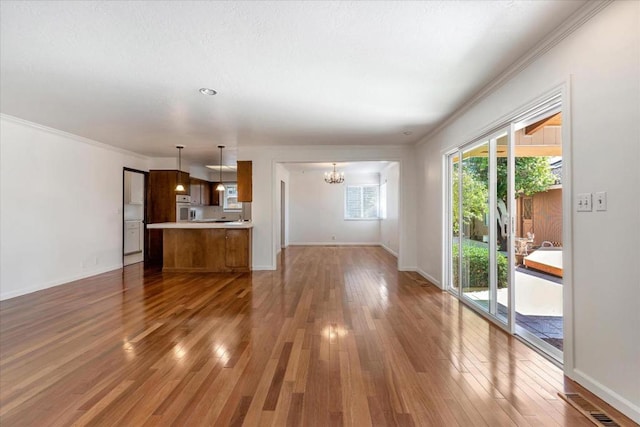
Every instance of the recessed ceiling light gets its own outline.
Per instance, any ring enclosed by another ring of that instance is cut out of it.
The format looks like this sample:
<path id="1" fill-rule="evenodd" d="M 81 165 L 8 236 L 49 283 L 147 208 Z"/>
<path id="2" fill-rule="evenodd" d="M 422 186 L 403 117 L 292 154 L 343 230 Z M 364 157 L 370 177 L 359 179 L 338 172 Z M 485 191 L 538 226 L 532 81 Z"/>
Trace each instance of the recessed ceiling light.
<path id="1" fill-rule="evenodd" d="M 413 134 L 413 132 L 411 131 L 404 131 L 403 133 L 404 135 L 409 136 Z"/>
<path id="2" fill-rule="evenodd" d="M 198 90 L 200 91 L 199 92 L 204 95 L 216 95 L 217 93 L 218 92 L 214 90 L 209 88 L 202 88 Z"/>

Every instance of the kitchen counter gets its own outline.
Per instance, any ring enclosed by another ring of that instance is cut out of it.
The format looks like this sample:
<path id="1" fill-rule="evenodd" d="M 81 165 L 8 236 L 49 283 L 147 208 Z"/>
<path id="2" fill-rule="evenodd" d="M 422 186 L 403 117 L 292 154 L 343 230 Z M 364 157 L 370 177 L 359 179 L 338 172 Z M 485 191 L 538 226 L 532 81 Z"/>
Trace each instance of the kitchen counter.
<path id="1" fill-rule="evenodd" d="M 150 224 L 146 225 L 148 229 L 209 229 L 220 228 L 224 229 L 228 228 L 241 229 L 246 229 L 254 227 L 251 222 L 241 222 L 237 221 L 229 222 L 221 222 L 211 221 L 211 222 L 200 220 L 201 221 L 177 222 L 171 222 Z"/>
<path id="2" fill-rule="evenodd" d="M 163 272 L 247 272 L 251 271 L 252 233 L 253 226 L 251 222 L 195 222 L 178 222 L 147 224 L 148 229 L 162 229 L 162 248 Z"/>

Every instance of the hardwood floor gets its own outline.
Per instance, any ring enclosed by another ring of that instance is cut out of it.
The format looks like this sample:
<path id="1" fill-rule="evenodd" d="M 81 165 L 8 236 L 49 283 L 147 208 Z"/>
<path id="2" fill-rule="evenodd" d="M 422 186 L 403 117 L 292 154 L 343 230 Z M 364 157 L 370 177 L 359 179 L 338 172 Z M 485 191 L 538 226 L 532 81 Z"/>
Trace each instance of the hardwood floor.
<path id="1" fill-rule="evenodd" d="M 284 250 L 278 271 L 231 274 L 169 273 L 142 269 L 140 264 L 0 303 L 0 426 L 126 425 L 231 426 L 239 425 L 310 426 L 349 425 L 453 426 L 552 425 L 591 426 L 590 422 L 558 397 L 556 392 L 576 387 L 563 379 L 561 370 L 415 274 L 396 272 L 396 259 L 378 247 L 295 247 Z"/>

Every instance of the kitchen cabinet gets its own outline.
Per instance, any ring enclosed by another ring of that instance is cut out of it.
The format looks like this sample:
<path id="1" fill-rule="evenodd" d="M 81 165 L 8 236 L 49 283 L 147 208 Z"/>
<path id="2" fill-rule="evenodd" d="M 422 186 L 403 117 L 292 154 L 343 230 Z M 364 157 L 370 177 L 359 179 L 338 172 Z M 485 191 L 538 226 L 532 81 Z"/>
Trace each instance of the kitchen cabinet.
<path id="1" fill-rule="evenodd" d="M 201 206 L 207 206 L 211 204 L 211 183 L 207 181 L 195 178 L 190 178 L 190 186 L 191 204 Z"/>
<path id="2" fill-rule="evenodd" d="M 216 189 L 219 183 L 217 182 L 213 182 L 211 183 L 210 184 L 210 205 L 213 206 L 219 206 L 222 204 L 220 203 L 221 197 L 221 192 L 218 192 Z"/>
<path id="3" fill-rule="evenodd" d="M 202 186 L 199 179 L 190 178 L 190 187 L 191 205 L 202 205 Z"/>
<path id="4" fill-rule="evenodd" d="M 237 180 L 238 202 L 252 202 L 252 161 L 237 161 Z"/>
<path id="5" fill-rule="evenodd" d="M 142 251 L 143 243 L 143 227 L 142 221 L 137 220 L 135 221 L 125 221 L 124 240 L 124 255 L 134 254 Z"/>
<path id="6" fill-rule="evenodd" d="M 201 199 L 202 205 L 207 206 L 211 205 L 211 183 L 207 181 L 202 181 L 201 186 Z"/>
<path id="7" fill-rule="evenodd" d="M 150 224 L 155 223 L 176 222 L 176 195 L 182 195 L 189 194 L 189 187 L 190 181 L 188 173 L 180 172 L 180 181 L 185 187 L 185 191 L 176 193 L 175 188 L 178 182 L 178 172 L 175 170 L 150 170 L 148 178 L 146 212 L 147 222 Z M 146 261 L 151 264 L 162 264 L 163 245 L 162 234 L 162 230 L 150 230 L 147 234 Z"/>
<path id="8" fill-rule="evenodd" d="M 147 210 L 148 223 L 172 222 L 176 222 L 176 195 L 188 195 L 190 181 L 188 173 L 180 172 L 180 181 L 185 187 L 185 191 L 177 192 L 175 188 L 178 182 L 177 171 L 173 170 L 151 170 L 149 173 L 149 184 Z"/>
<path id="9" fill-rule="evenodd" d="M 124 178 L 124 194 L 125 204 L 129 204 L 142 205 L 144 202 L 144 174 L 135 172 L 125 171 Z"/>
<path id="10" fill-rule="evenodd" d="M 163 271 L 168 272 L 248 272 L 251 268 L 251 228 L 232 229 L 219 227 L 213 228 L 165 228 L 160 230 L 163 234 Z"/>
<path id="11" fill-rule="evenodd" d="M 248 230 L 240 229 L 226 229 L 225 237 L 226 241 L 225 250 L 225 266 L 232 269 L 241 268 L 249 268 L 249 235 Z"/>

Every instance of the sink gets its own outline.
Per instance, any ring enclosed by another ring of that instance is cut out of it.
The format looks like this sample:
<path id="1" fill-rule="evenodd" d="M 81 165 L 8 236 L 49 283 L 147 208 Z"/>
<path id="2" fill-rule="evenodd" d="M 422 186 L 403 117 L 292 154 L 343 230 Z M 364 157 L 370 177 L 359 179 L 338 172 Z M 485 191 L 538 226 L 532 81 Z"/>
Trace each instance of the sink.
<path id="1" fill-rule="evenodd" d="M 225 219 L 202 219 L 198 220 L 194 220 L 193 222 L 202 223 L 225 223 L 238 222 L 237 220 Z"/>

